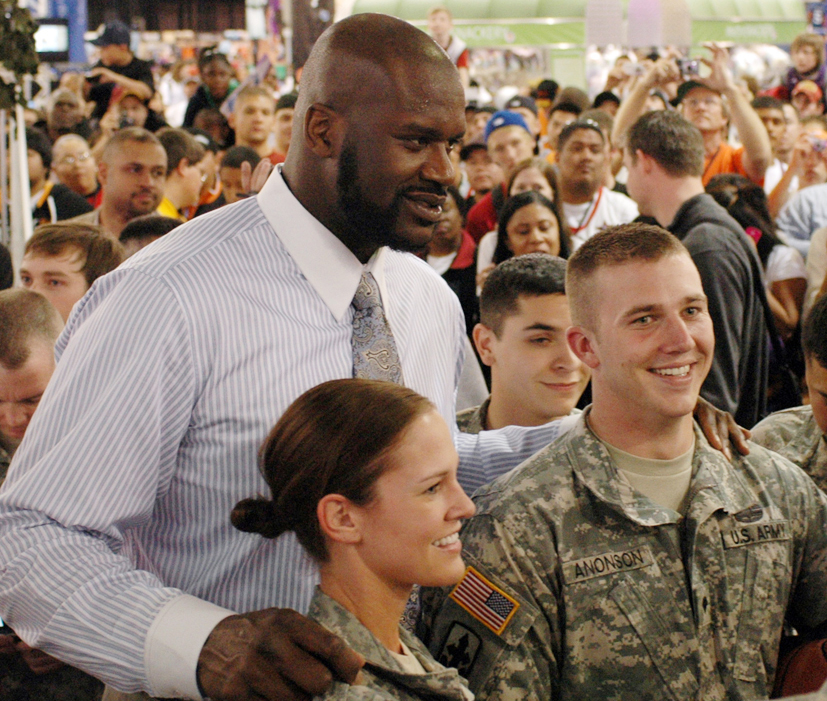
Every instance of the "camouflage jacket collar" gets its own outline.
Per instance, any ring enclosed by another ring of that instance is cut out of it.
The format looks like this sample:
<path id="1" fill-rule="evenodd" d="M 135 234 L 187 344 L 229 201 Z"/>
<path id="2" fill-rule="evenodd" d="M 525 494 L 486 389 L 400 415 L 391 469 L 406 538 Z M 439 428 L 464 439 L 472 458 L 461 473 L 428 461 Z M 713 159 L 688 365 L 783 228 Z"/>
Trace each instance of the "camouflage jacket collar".
<path id="1" fill-rule="evenodd" d="M 468 698 L 463 691 L 463 681 L 455 669 L 446 668 L 436 662 L 421 642 L 407 631 L 400 629 L 400 637 L 424 668 L 426 674 L 413 674 L 406 672 L 385 647 L 353 614 L 323 592 L 317 587 L 308 612 L 308 616 L 330 631 L 340 636 L 355 650 L 365 657 L 366 663 L 363 672 L 369 683 L 374 682 L 383 689 L 394 688 L 401 691 L 394 698 L 424 698 L 449 701 L 464 701 Z"/>
<path id="2" fill-rule="evenodd" d="M 684 515 L 691 515 L 693 519 L 700 521 L 719 509 L 732 514 L 747 510 L 755 504 L 755 496 L 722 454 L 710 446 L 699 427 L 695 425 L 696 444 L 693 459 L 693 475 L 687 498 L 687 514 L 682 514 L 657 504 L 633 488 L 627 481 L 618 478 L 618 470 L 605 446 L 587 424 L 588 408 L 579 418 L 575 426 L 563 439 L 567 441 L 567 456 L 578 478 L 601 501 L 613 506 L 631 520 L 644 526 L 658 526 L 680 521 Z"/>

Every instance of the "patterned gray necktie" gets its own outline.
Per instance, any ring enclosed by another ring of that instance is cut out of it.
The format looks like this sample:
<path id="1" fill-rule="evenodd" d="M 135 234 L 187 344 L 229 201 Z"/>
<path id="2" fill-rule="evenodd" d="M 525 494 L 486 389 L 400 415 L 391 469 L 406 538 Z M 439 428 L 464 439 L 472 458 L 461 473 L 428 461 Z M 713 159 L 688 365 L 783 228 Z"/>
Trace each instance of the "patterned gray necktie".
<path id="1" fill-rule="evenodd" d="M 354 310 L 352 344 L 353 366 L 353 377 L 358 378 L 380 380 L 403 384 L 402 370 L 395 342 L 381 303 L 377 281 L 370 272 L 363 272 L 352 303 Z"/>

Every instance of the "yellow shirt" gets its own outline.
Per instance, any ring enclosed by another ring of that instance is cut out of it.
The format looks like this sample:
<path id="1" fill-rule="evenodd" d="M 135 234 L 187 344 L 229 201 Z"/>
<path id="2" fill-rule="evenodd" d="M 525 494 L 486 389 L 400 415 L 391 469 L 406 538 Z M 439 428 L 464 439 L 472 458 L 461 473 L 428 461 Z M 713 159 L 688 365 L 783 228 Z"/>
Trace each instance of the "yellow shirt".
<path id="1" fill-rule="evenodd" d="M 168 198 L 164 197 L 156 210 L 157 214 L 183 221 L 187 221 Z"/>

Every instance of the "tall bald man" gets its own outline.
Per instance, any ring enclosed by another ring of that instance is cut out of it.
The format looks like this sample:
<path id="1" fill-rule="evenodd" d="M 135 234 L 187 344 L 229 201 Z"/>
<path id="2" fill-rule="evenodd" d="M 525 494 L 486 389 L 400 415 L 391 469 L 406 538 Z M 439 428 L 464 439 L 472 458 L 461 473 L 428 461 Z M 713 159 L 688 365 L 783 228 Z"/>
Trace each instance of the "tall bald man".
<path id="1" fill-rule="evenodd" d="M 329 379 L 349 377 L 364 366 L 354 359 L 354 297 L 360 287 L 377 291 L 399 357 L 402 382 L 427 397 L 451 423 L 464 339 L 464 324 L 458 300 L 426 263 L 392 249 L 419 248 L 430 239 L 454 173 L 449 155 L 465 129 L 463 91 L 454 65 L 428 36 L 403 21 L 364 13 L 335 24 L 318 40 L 304 70 L 290 150 L 283 169 L 275 171 L 258 195 L 183 225 L 97 283 L 77 309 L 59 343 L 57 370 L 0 495 L 0 612 L 27 642 L 97 675 L 118 689 L 161 697 L 228 699 L 292 699 L 321 694 L 333 676 L 352 681 L 361 660 L 333 637 L 294 613 L 268 607 L 288 606 L 305 611 L 318 575 L 291 535 L 271 542 L 232 530 L 228 516 L 236 501 L 267 489 L 257 469 L 257 448 L 288 405 L 307 389 Z M 466 490 L 492 478 L 487 469 L 462 474 Z M 532 451 L 554 437 L 540 431 Z"/>

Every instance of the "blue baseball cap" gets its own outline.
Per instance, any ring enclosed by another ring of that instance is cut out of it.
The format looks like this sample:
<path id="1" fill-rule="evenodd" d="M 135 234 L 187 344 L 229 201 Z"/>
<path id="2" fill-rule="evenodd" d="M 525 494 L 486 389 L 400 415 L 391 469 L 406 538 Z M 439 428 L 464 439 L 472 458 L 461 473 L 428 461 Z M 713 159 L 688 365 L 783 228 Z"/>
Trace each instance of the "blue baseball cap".
<path id="1" fill-rule="evenodd" d="M 517 126 L 522 128 L 531 136 L 530 130 L 523 116 L 519 113 L 507 110 L 503 110 L 494 113 L 487 123 L 485 129 L 485 141 L 487 142 L 491 134 L 497 129 L 508 126 Z"/>

